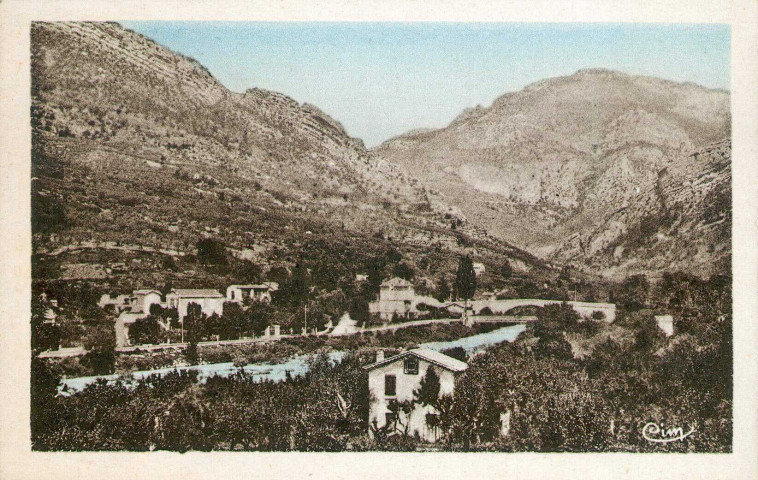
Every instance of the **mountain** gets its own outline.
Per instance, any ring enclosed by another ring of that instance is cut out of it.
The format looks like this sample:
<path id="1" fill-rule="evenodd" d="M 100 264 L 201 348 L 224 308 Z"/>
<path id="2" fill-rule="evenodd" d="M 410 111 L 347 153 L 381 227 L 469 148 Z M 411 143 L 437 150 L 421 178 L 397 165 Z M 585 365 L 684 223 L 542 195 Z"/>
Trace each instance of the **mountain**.
<path id="1" fill-rule="evenodd" d="M 578 234 L 561 245 L 553 255 L 553 259 L 564 264 L 579 266 L 577 260 L 581 258 L 581 268 L 604 271 L 610 274 L 649 273 L 680 270 L 703 276 L 729 272 L 731 268 L 731 141 L 725 140 L 700 149 L 690 155 L 677 159 L 659 171 L 655 181 L 625 206 L 611 213 L 598 228 L 585 234 Z"/>
<path id="2" fill-rule="evenodd" d="M 723 153 L 712 177 L 707 172 L 713 167 L 696 152 L 730 137 L 730 94 L 725 91 L 606 70 L 581 70 L 573 75 L 544 80 L 498 98 L 491 106 L 465 110 L 446 128 L 431 131 L 413 132 L 391 139 L 374 149 L 375 153 L 421 179 L 448 204 L 457 206 L 468 221 L 491 234 L 552 261 L 593 266 L 594 271 L 612 275 L 669 268 L 694 269 L 705 274 L 718 270 L 728 256 L 730 219 L 712 226 L 719 232 L 700 239 L 701 231 L 694 226 L 707 224 L 710 213 L 699 197 L 714 190 L 722 201 L 730 196 L 729 143 L 721 143 L 717 150 Z M 667 231 L 676 238 L 676 245 L 651 249 L 617 248 L 599 260 L 597 250 L 615 244 L 617 233 L 637 229 L 641 214 L 650 224 L 650 211 L 655 192 L 676 197 L 687 232 Z M 672 186 L 662 187 L 668 177 L 694 182 L 692 192 L 674 192 Z M 705 246 L 693 256 L 693 248 L 684 245 L 694 240 Z M 686 206 L 687 199 L 697 201 L 700 208 Z M 688 251 L 687 255 L 671 264 L 666 263 Z M 707 180 L 697 181 L 700 172 Z"/>
<path id="3" fill-rule="evenodd" d="M 313 264 L 331 265 L 345 275 L 357 274 L 366 259 L 399 248 L 410 263 L 444 271 L 459 253 L 472 252 L 490 263 L 507 256 L 526 269 L 545 265 L 531 255 L 486 236 L 459 220 L 454 230 L 449 221 L 456 215 L 418 182 L 347 135 L 341 124 L 314 106 L 298 102 L 282 94 L 255 88 L 240 94 L 227 90 L 201 65 L 115 23 L 34 23 L 31 30 L 32 108 L 33 235 L 37 278 L 110 278 L 102 273 L 114 264 L 128 263 L 134 274 L 130 282 L 154 285 L 172 269 L 182 282 L 203 282 L 191 263 L 174 261 L 193 257 L 198 239 L 212 237 L 222 241 L 233 255 L 265 267 L 288 266 L 305 257 Z M 165 257 L 158 266 L 147 252 L 156 252 Z"/>

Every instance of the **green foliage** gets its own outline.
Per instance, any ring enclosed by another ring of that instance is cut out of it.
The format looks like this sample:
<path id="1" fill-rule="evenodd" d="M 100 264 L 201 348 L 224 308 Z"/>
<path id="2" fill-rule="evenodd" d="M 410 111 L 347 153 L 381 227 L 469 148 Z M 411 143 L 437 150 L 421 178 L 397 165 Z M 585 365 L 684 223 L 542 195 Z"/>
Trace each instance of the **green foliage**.
<path id="1" fill-rule="evenodd" d="M 144 344 L 157 344 L 165 342 L 166 338 L 166 333 L 159 323 L 157 317 L 153 315 L 148 315 L 150 316 L 135 321 L 129 328 L 129 336 L 131 344 L 135 345 Z"/>
<path id="2" fill-rule="evenodd" d="M 242 283 L 252 283 L 261 281 L 263 278 L 261 267 L 248 260 L 244 260 L 235 265 L 234 271 L 234 275 L 237 280 Z"/>
<path id="3" fill-rule="evenodd" d="M 104 322 L 100 322 L 91 329 L 89 334 L 84 340 L 84 346 L 88 351 L 86 355 L 82 358 L 82 363 L 93 370 L 97 374 L 109 374 L 113 373 L 115 365 L 115 333 L 113 324 L 108 321 Z"/>
<path id="4" fill-rule="evenodd" d="M 294 267 L 291 274 L 281 283 L 278 291 L 274 293 L 274 301 L 278 304 L 282 305 L 297 306 L 306 301 L 309 295 L 312 282 L 311 276 L 307 268 L 302 262 L 298 262 Z"/>
<path id="5" fill-rule="evenodd" d="M 392 275 L 406 280 L 411 281 L 414 279 L 415 273 L 411 266 L 404 262 L 400 262 L 393 267 Z"/>
<path id="6" fill-rule="evenodd" d="M 460 258 L 454 285 L 454 290 L 457 298 L 467 300 L 472 299 L 476 290 L 477 281 L 472 262 L 469 256 L 465 256 Z"/>
<path id="7" fill-rule="evenodd" d="M 440 282 L 437 289 L 435 296 L 436 299 L 441 302 L 449 301 L 452 291 L 451 293 L 450 287 L 444 277 Z"/>
<path id="8" fill-rule="evenodd" d="M 435 407 L 437 406 L 440 392 L 440 378 L 433 366 L 429 366 L 421 380 L 418 389 L 415 389 L 413 393 L 415 402 L 425 406 L 429 405 Z"/>
<path id="9" fill-rule="evenodd" d="M 442 350 L 441 353 L 464 362 L 468 362 L 468 355 L 466 351 L 463 347 L 458 346 L 451 348 Z"/>
<path id="10" fill-rule="evenodd" d="M 454 396 L 439 396 L 439 379 L 428 370 L 413 398 L 419 404 L 433 405 L 440 415 L 431 419 L 443 438 L 438 447 L 451 450 L 560 451 L 731 452 L 732 418 L 732 319 L 727 302 L 722 297 L 723 282 L 677 278 L 671 296 L 680 300 L 674 315 L 688 319 L 690 331 L 663 339 L 647 311 L 628 313 L 624 324 L 599 331 L 597 335 L 615 334 L 597 343 L 587 357 L 574 359 L 564 333 L 579 331 L 586 325 L 568 305 L 554 305 L 538 310 L 538 320 L 514 342 L 497 345 L 469 360 L 469 368 L 457 380 Z M 366 375 L 361 366 L 371 362 L 376 346 L 408 347 L 413 344 L 468 336 L 481 331 L 459 325 L 437 325 L 372 336 L 331 339 L 317 337 L 282 340 L 265 353 L 252 349 L 232 355 L 262 361 L 257 355 L 287 357 L 299 352 L 315 352 L 330 348 L 358 351 L 337 364 L 322 354 L 310 360 L 310 374 L 278 383 L 260 382 L 242 372 L 228 378 L 212 378 L 202 385 L 181 373 L 143 380 L 132 390 L 100 382 L 68 397 L 55 397 L 57 373 L 38 362 L 32 365 L 32 439 L 36 450 L 144 450 L 148 449 L 191 450 L 414 450 L 420 442 L 407 435 L 408 423 L 402 414 L 413 407 L 413 402 L 397 402 L 390 407 L 400 415 L 390 429 L 372 429 L 373 437 L 366 435 L 369 398 Z M 641 429 L 648 421 L 696 428 L 696 435 L 666 445 L 649 443 L 641 436 Z M 189 323 L 201 313 L 193 306 L 185 322 Z M 509 418 L 509 428 L 505 435 L 501 419 Z M 214 361 L 222 361 L 220 349 L 214 351 Z M 692 284 L 696 294 L 683 287 Z"/>
<path id="11" fill-rule="evenodd" d="M 645 275 L 632 275 L 624 280 L 620 286 L 615 292 L 614 299 L 617 304 L 621 307 L 631 311 L 638 310 L 645 307 L 648 303 L 648 298 L 650 291 L 650 285 Z"/>
<path id="12" fill-rule="evenodd" d="M 185 353 L 187 360 L 192 364 L 197 364 L 199 357 L 197 342 L 201 340 L 203 325 L 207 317 L 202 312 L 202 308 L 199 304 L 192 302 L 187 307 L 187 313 L 183 320 L 183 326 L 185 333 L 185 340 L 188 344 Z"/>
<path id="13" fill-rule="evenodd" d="M 512 267 L 506 258 L 500 266 L 499 272 L 498 272 L 502 279 L 507 281 L 512 277 L 514 272 Z"/>
<path id="14" fill-rule="evenodd" d="M 197 251 L 197 258 L 200 263 L 204 265 L 223 266 L 227 265 L 228 263 L 227 253 L 225 244 L 221 240 L 210 238 L 205 238 L 198 241 L 196 245 Z"/>
<path id="15" fill-rule="evenodd" d="M 661 329 L 658 326 L 655 320 L 650 315 L 642 319 L 638 324 L 635 333 L 635 348 L 643 352 L 650 352 L 659 347 L 663 343 L 665 336 Z"/>
<path id="16" fill-rule="evenodd" d="M 369 308 L 368 302 L 363 298 L 355 297 L 350 301 L 349 314 L 352 320 L 356 320 L 359 326 L 363 326 L 367 325 L 370 321 L 370 317 Z"/>

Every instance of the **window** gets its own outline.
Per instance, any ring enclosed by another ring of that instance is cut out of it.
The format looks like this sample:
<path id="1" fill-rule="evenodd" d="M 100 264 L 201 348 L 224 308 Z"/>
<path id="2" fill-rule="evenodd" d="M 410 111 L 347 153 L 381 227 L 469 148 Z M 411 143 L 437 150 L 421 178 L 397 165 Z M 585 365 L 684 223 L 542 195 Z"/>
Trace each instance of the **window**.
<path id="1" fill-rule="evenodd" d="M 416 357 L 409 356 L 404 359 L 404 373 L 407 374 L 414 375 L 418 374 L 419 368 L 419 363 Z"/>
<path id="2" fill-rule="evenodd" d="M 385 395 L 392 396 L 396 395 L 396 379 L 395 375 L 385 375 Z"/>

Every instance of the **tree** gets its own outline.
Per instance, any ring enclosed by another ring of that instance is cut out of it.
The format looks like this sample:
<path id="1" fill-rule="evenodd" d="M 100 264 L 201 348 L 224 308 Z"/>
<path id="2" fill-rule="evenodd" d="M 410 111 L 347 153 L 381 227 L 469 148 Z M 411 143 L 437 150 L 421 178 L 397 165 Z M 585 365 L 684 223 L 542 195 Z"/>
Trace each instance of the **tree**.
<path id="1" fill-rule="evenodd" d="M 437 289 L 435 298 L 440 302 L 444 302 L 449 300 L 451 295 L 450 287 L 444 278 L 442 279 Z"/>
<path id="2" fill-rule="evenodd" d="M 132 344 L 155 344 L 162 343 L 165 339 L 165 332 L 159 323 L 158 318 L 150 314 L 149 316 L 135 321 L 136 322 L 129 327 L 129 336 Z"/>
<path id="3" fill-rule="evenodd" d="M 473 263 L 468 255 L 460 258 L 454 285 L 456 296 L 459 299 L 470 300 L 474 295 L 477 285 L 477 281 L 473 265 Z"/>
<path id="4" fill-rule="evenodd" d="M 425 406 L 428 405 L 437 408 L 440 390 L 440 378 L 433 367 L 429 366 L 420 382 L 419 386 L 420 387 L 413 392 L 415 402 Z"/>
<path id="5" fill-rule="evenodd" d="M 359 326 L 363 326 L 368 324 L 370 320 L 369 306 L 367 301 L 364 298 L 355 297 L 350 301 L 349 313 L 350 317 L 357 322 Z"/>
<path id="6" fill-rule="evenodd" d="M 33 295 L 31 307 L 32 316 L 31 320 L 32 328 L 32 352 L 37 353 L 47 350 L 55 349 L 59 348 L 61 335 L 60 326 L 56 323 L 49 321 L 46 317 L 47 312 L 52 306 L 46 297 Z"/>
<path id="7" fill-rule="evenodd" d="M 414 279 L 415 273 L 412 268 L 408 264 L 404 262 L 399 262 L 401 263 L 396 264 L 393 270 L 393 275 L 400 278 L 410 281 Z"/>
<path id="8" fill-rule="evenodd" d="M 292 272 L 280 286 L 279 290 L 274 293 L 274 300 L 280 304 L 294 306 L 298 306 L 305 302 L 310 292 L 311 279 L 307 268 L 302 262 L 298 262 L 292 270 Z"/>
<path id="9" fill-rule="evenodd" d="M 508 260 L 506 258 L 506 261 L 505 259 L 500 267 L 500 271 L 499 273 L 503 280 L 507 280 L 511 278 L 513 274 L 513 269 Z"/>
<path id="10" fill-rule="evenodd" d="M 380 257 L 374 257 L 366 265 L 367 276 L 366 291 L 366 298 L 372 298 L 378 294 L 380 289 L 380 284 L 382 283 L 384 275 L 384 270 L 386 266 L 386 261 Z"/>
<path id="11" fill-rule="evenodd" d="M 84 348 L 89 351 L 82 359 L 82 363 L 91 368 L 95 374 L 109 374 L 113 373 L 115 366 L 115 330 L 113 326 L 110 322 L 100 322 L 84 340 Z"/>
<path id="12" fill-rule="evenodd" d="M 197 343 L 200 339 L 203 319 L 202 308 L 199 304 L 192 302 L 187 306 L 187 313 L 183 319 L 185 332 L 185 336 L 186 340 L 189 344 L 186 351 L 187 358 L 191 363 L 195 363 L 199 360 Z"/>
<path id="13" fill-rule="evenodd" d="M 468 355 L 465 349 L 461 346 L 458 346 L 442 350 L 441 353 L 464 362 L 468 362 Z"/>
<path id="14" fill-rule="evenodd" d="M 464 319 L 468 319 L 468 301 L 473 297 L 476 290 L 477 282 L 475 272 L 473 267 L 473 263 L 468 255 L 461 257 L 456 275 L 454 286 L 457 298 L 464 298 Z"/>
<path id="15" fill-rule="evenodd" d="M 228 262 L 225 244 L 219 240 L 210 238 L 204 238 L 197 242 L 196 246 L 198 251 L 197 258 L 200 263 L 206 265 L 225 266 Z"/>
<path id="16" fill-rule="evenodd" d="M 268 303 L 262 302 L 257 302 L 252 304 L 246 313 L 247 317 L 247 327 L 246 331 L 252 333 L 256 336 L 262 335 L 265 329 L 269 326 L 272 308 Z"/>
<path id="17" fill-rule="evenodd" d="M 621 306 L 629 310 L 638 310 L 646 306 L 650 287 L 648 280 L 644 274 L 629 276 L 622 283 L 619 289 L 615 292 L 616 302 Z"/>
<path id="18" fill-rule="evenodd" d="M 261 280 L 262 272 L 261 268 L 256 264 L 248 260 L 244 260 L 238 264 L 235 269 L 235 276 L 239 281 L 249 283 L 253 282 L 257 282 Z"/>

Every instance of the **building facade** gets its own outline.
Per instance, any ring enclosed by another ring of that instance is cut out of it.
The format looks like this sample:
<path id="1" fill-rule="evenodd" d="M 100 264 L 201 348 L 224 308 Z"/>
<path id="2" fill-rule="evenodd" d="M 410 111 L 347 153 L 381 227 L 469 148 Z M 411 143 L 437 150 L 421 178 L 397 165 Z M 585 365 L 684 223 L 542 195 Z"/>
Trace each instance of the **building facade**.
<path id="1" fill-rule="evenodd" d="M 373 314 L 378 314 L 382 320 L 389 321 L 395 315 L 402 316 L 406 316 L 415 311 L 414 309 L 415 293 L 413 285 L 409 282 L 401 278 L 395 277 L 380 284 L 380 291 L 378 301 L 369 303 L 369 312 Z"/>
<path id="2" fill-rule="evenodd" d="M 178 313 L 178 318 L 181 323 L 187 314 L 187 309 L 190 303 L 194 303 L 200 305 L 203 314 L 210 316 L 214 314 L 223 315 L 223 305 L 226 297 L 214 289 L 173 289 L 170 293 L 166 295 L 166 304 L 167 308 L 176 308 Z"/>
<path id="3" fill-rule="evenodd" d="M 440 429 L 435 426 L 439 413 L 434 406 L 420 403 L 413 392 L 419 389 L 422 380 L 432 369 L 439 379 L 439 397 L 453 394 L 456 377 L 467 369 L 466 363 L 433 350 L 425 349 L 413 349 L 385 359 L 382 351 L 378 352 L 376 362 L 363 368 L 368 371 L 368 380 L 370 396 L 369 417 L 369 433 L 373 434 L 376 430 L 384 429 L 390 433 L 402 433 L 412 436 L 418 435 L 423 441 L 434 442 L 440 439 Z M 412 407 L 408 413 L 397 406 L 411 401 Z"/>
<path id="4" fill-rule="evenodd" d="M 226 301 L 242 304 L 247 300 L 255 302 L 271 302 L 272 298 L 272 292 L 278 290 L 278 284 L 272 282 L 267 283 L 246 285 L 230 285 L 226 291 Z"/>

